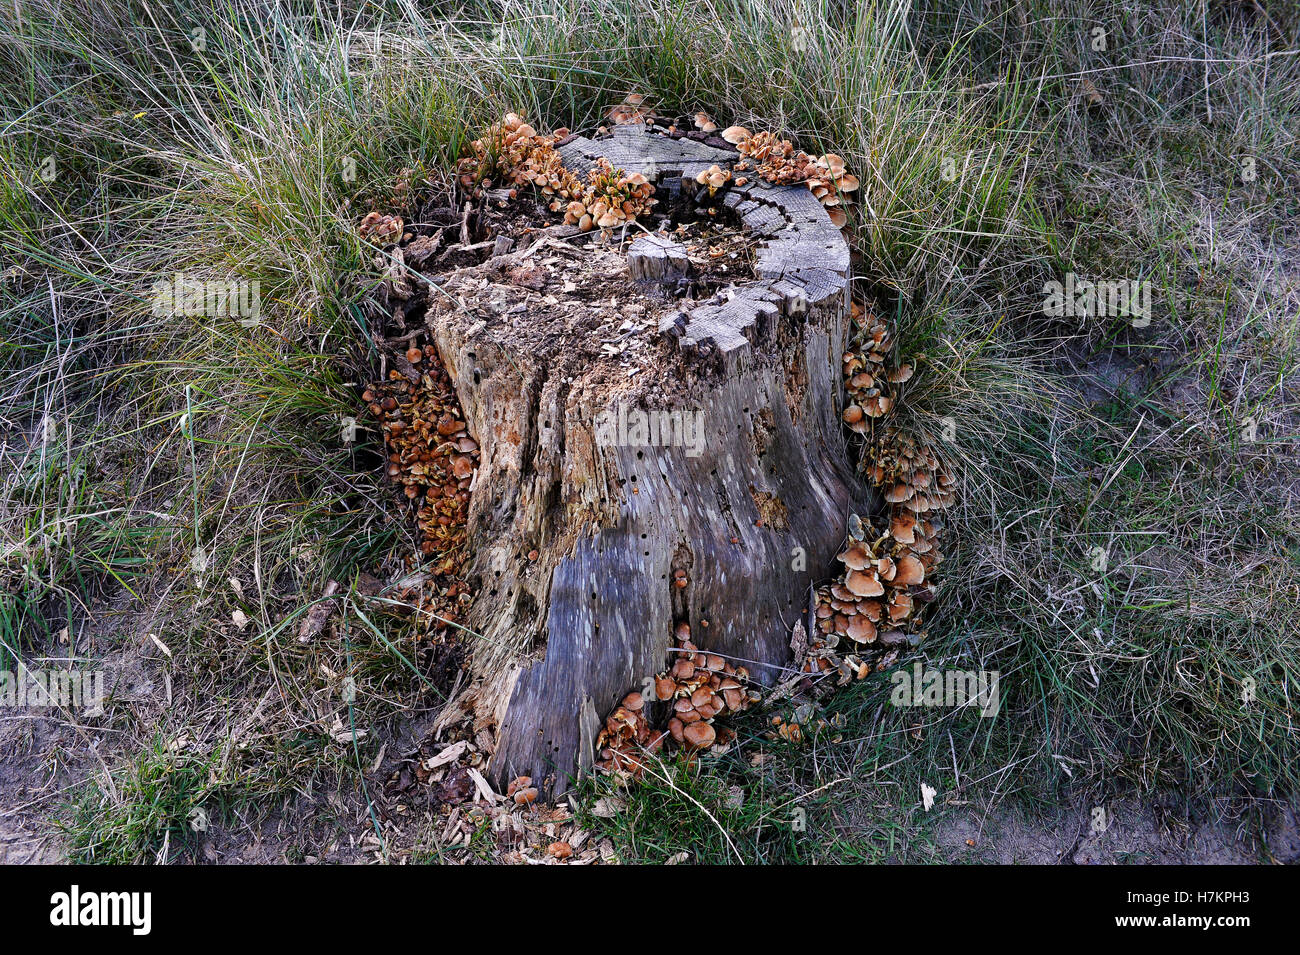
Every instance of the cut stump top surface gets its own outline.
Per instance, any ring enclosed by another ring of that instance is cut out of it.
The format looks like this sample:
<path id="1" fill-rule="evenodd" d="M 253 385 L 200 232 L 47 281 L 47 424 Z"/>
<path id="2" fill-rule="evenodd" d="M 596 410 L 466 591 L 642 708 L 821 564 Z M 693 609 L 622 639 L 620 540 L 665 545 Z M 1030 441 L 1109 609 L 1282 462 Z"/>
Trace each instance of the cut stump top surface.
<path id="1" fill-rule="evenodd" d="M 765 238 L 758 251 L 755 268 L 759 280 L 743 286 L 729 302 L 696 307 L 683 321 L 666 320 L 660 331 L 676 333 L 687 347 L 706 341 L 718 347 L 726 366 L 732 366 L 737 352 L 749 349 L 759 324 L 781 314 L 800 314 L 836 295 L 847 304 L 850 251 L 844 237 L 806 185 L 774 186 L 751 174 L 743 186 L 732 183 L 721 201 L 738 215 L 745 228 Z M 696 175 L 714 165 L 731 171 L 741 156 L 736 150 L 719 148 L 687 137 L 675 138 L 650 131 L 644 124 L 615 125 L 609 138 L 594 140 L 577 135 L 558 148 L 566 167 L 583 177 L 602 158 L 628 172 L 640 172 L 658 184 L 675 189 L 692 184 Z"/>

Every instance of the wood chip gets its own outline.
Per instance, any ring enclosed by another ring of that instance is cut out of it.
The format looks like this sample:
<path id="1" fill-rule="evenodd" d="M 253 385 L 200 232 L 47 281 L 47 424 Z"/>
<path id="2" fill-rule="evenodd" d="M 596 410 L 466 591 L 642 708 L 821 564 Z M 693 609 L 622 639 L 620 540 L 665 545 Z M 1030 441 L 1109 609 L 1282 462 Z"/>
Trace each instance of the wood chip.
<path id="1" fill-rule="evenodd" d="M 467 771 L 475 785 L 479 795 L 483 800 L 491 804 L 497 802 L 501 801 L 505 798 L 494 792 L 489 784 L 480 772 L 476 769 L 471 767 Z"/>
<path id="2" fill-rule="evenodd" d="M 467 740 L 461 740 L 448 746 L 439 753 L 427 760 L 424 765 L 425 770 L 432 771 L 454 761 L 467 751 L 469 744 Z"/>

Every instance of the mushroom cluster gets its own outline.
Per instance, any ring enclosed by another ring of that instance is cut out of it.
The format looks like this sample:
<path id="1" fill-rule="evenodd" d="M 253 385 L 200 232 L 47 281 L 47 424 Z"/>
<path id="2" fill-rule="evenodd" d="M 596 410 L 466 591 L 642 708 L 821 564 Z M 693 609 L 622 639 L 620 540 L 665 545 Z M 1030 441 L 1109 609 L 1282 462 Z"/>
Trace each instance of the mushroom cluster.
<path id="1" fill-rule="evenodd" d="M 615 125 L 624 125 L 653 122 L 655 118 L 653 110 L 649 105 L 644 94 L 634 93 L 627 94 L 622 103 L 614 107 L 607 115 L 607 119 Z"/>
<path id="2" fill-rule="evenodd" d="M 929 445 L 897 427 L 881 422 L 898 403 L 898 388 L 913 378 L 913 365 L 891 363 L 893 341 L 886 321 L 854 304 L 853 317 L 857 332 L 857 346 L 843 354 L 843 370 L 849 401 L 842 418 L 851 431 L 869 438 L 858 466 L 883 496 L 887 509 L 874 527 L 855 517 L 850 523 L 847 547 L 837 558 L 845 567 L 842 575 L 816 592 L 815 629 L 803 670 L 814 674 L 832 669 L 861 678 L 871 671 L 857 656 L 841 657 L 839 649 L 882 652 L 877 668 L 891 666 L 906 645 L 917 645 L 923 639 L 922 610 L 935 596 L 933 573 L 942 559 L 938 512 L 950 505 L 955 497 L 955 477 Z"/>
<path id="3" fill-rule="evenodd" d="M 806 185 L 826 208 L 835 225 L 842 229 L 848 222 L 843 207 L 860 185 L 858 178 L 847 171 L 843 157 L 830 153 L 815 157 L 795 148 L 793 143 L 770 132 L 752 133 L 743 126 L 732 126 L 722 131 L 722 138 L 735 147 L 745 158 L 735 166 L 739 172 L 753 168 L 760 177 L 775 184 L 790 185 L 801 183 Z"/>
<path id="4" fill-rule="evenodd" d="M 713 721 L 719 717 L 743 712 L 760 698 L 758 692 L 746 688 L 749 675 L 745 667 L 733 665 L 720 655 L 700 650 L 692 641 L 689 623 L 681 622 L 675 629 L 674 660 L 669 668 L 655 676 L 652 690 L 654 701 L 667 706 L 666 736 L 688 753 L 695 754 L 734 740 L 734 731 Z M 641 693 L 629 694 L 608 718 L 597 740 L 597 767 L 633 776 L 642 774 L 644 753 L 658 753 L 666 741 L 665 732 L 653 730 L 646 713 L 646 702 Z"/>
<path id="5" fill-rule="evenodd" d="M 628 694 L 619 706 L 607 717 L 596 741 L 598 756 L 596 765 L 600 768 L 638 778 L 644 770 L 643 760 L 646 753 L 656 753 L 661 750 L 665 739 L 665 733 L 653 731 L 645 715 L 645 701 L 640 693 L 635 691 Z"/>
<path id="6" fill-rule="evenodd" d="M 931 447 L 896 427 L 882 428 L 863 456 L 861 464 L 874 485 L 881 489 L 887 503 L 917 516 L 945 509 L 955 498 L 955 478 Z M 916 371 L 911 363 L 894 364 L 890 360 L 893 343 L 887 322 L 873 313 L 868 314 L 854 302 L 853 319 L 858 329 L 858 347 L 845 352 L 842 358 L 846 389 L 850 400 L 843 413 L 844 423 L 857 434 L 868 435 L 872 430 L 871 420 L 884 417 L 896 404 L 898 387 L 910 382 Z"/>
<path id="7" fill-rule="evenodd" d="M 887 370 L 886 361 L 892 349 L 893 343 L 887 323 L 873 314 L 864 319 L 861 307 L 853 303 L 853 318 L 858 325 L 861 342 L 859 349 L 844 352 L 842 369 L 850 401 L 843 413 L 844 423 L 857 434 L 864 435 L 868 433 L 871 419 L 881 418 L 893 408 L 894 402 L 889 385 L 906 383 L 913 376 L 913 365 L 906 364 Z"/>
<path id="8" fill-rule="evenodd" d="M 600 159 L 589 173 L 586 184 L 565 166 L 554 145 L 569 135 L 569 129 L 559 129 L 549 135 L 541 135 L 514 112 L 470 144 L 472 154 L 459 161 L 458 170 L 461 185 L 476 195 L 498 183 L 532 186 L 538 190 L 552 212 L 564 212 L 564 223 L 577 226 L 584 232 L 595 228 L 609 230 L 631 222 L 655 205 L 654 186 L 644 175 L 615 168 L 606 159 Z M 633 111 L 637 118 L 624 117 L 624 122 L 645 122 L 650 115 L 640 94 L 630 94 L 621 108 Z"/>
<path id="9" fill-rule="evenodd" d="M 875 444 L 870 462 L 865 469 L 873 484 L 881 488 L 887 503 L 893 506 L 899 520 L 910 518 L 915 521 L 925 515 L 947 508 L 955 499 L 955 477 L 942 464 L 934 451 L 909 434 L 895 429 L 886 429 Z"/>
<path id="10" fill-rule="evenodd" d="M 399 216 L 371 211 L 365 215 L 357 227 L 357 231 L 361 238 L 365 240 L 381 246 L 396 242 L 402 237 L 404 226 L 403 219 Z"/>
<path id="11" fill-rule="evenodd" d="M 701 651 L 690 639 L 690 626 L 681 622 L 676 629 L 676 657 L 668 670 L 655 677 L 654 692 L 657 700 L 671 704 L 671 714 L 666 728 L 673 740 L 692 751 L 707 749 L 719 743 L 726 743 L 735 734 L 727 727 L 716 727 L 712 722 L 717 717 L 742 712 L 758 699 L 758 693 L 744 688 L 749 676 L 745 666 L 736 667 L 720 655 Z"/>
<path id="12" fill-rule="evenodd" d="M 914 549 L 914 543 L 906 543 L 893 534 L 896 527 L 911 541 L 918 539 L 915 519 L 897 514 L 880 533 L 859 522 L 864 537 L 855 537 L 851 528 L 846 549 L 836 557 L 845 567 L 842 577 L 818 590 L 815 614 L 817 629 L 823 634 L 833 634 L 859 648 L 877 644 L 884 647 L 897 646 L 907 642 L 904 633 L 918 607 L 934 598 L 933 585 L 927 582 L 926 566 Z"/>
<path id="13" fill-rule="evenodd" d="M 554 136 L 542 136 L 516 113 L 510 111 L 501 122 L 488 127 L 481 136 L 469 143 L 471 154 L 457 162 L 457 172 L 460 183 L 467 191 L 476 194 L 505 182 L 515 183 L 517 175 L 539 151 L 546 153 L 567 130 L 558 131 Z"/>
<path id="14" fill-rule="evenodd" d="M 584 187 L 580 179 L 564 166 L 561 155 L 548 143 L 534 148 L 512 175 L 512 180 L 519 184 L 527 184 L 537 189 L 548 202 L 548 206 L 552 212 L 562 211 L 570 200 L 580 198 L 584 192 Z"/>
<path id="15" fill-rule="evenodd" d="M 641 173 L 630 174 L 615 168 L 606 159 L 600 158 L 589 174 L 589 183 L 580 197 L 569 202 L 565 209 L 565 223 L 577 225 L 583 232 L 595 227 L 606 230 L 630 223 L 656 204 L 653 184 Z"/>
<path id="16" fill-rule="evenodd" d="M 838 228 L 844 228 L 847 224 L 847 216 L 843 209 L 844 204 L 851 200 L 852 194 L 858 190 L 860 183 L 857 177 L 847 171 L 844 161 L 838 154 L 828 153 L 817 158 L 814 163 L 815 171 L 805 182 L 817 199 L 826 207 L 832 221 Z"/>
<path id="17" fill-rule="evenodd" d="M 418 379 L 414 381 L 394 368 L 388 381 L 371 384 L 362 396 L 381 423 L 387 457 L 385 474 L 402 488 L 406 498 L 417 502 L 417 523 L 422 535 L 421 552 L 432 560 L 431 572 L 443 575 L 459 574 L 464 562 L 470 492 L 479 457 L 478 443 L 470 436 L 451 382 L 434 346 L 411 346 L 402 357 Z"/>
<path id="18" fill-rule="evenodd" d="M 720 168 L 716 163 L 698 173 L 695 178 L 695 182 L 705 188 L 709 197 L 713 197 L 719 190 L 727 185 L 734 177 L 731 171 Z"/>
<path id="19" fill-rule="evenodd" d="M 532 776 L 519 776 L 508 783 L 506 796 L 517 806 L 523 807 L 530 806 L 538 800 L 539 790 L 533 784 Z"/>
<path id="20" fill-rule="evenodd" d="M 802 673 L 814 676 L 838 674 L 837 685 L 843 685 L 855 679 L 864 679 L 872 670 L 871 664 L 867 662 L 854 650 L 849 650 L 845 653 L 840 653 L 841 638 L 836 633 L 817 633 L 808 640 L 808 649 L 800 668 Z"/>

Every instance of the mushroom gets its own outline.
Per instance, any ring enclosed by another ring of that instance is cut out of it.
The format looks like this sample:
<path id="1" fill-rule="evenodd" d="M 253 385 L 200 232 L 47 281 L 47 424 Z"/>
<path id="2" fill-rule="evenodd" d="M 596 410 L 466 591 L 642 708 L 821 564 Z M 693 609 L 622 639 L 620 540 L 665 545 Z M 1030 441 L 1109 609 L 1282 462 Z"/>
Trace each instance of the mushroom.
<path id="1" fill-rule="evenodd" d="M 893 403 L 890 397 L 882 394 L 871 398 L 864 402 L 864 409 L 867 415 L 873 418 L 881 417 L 891 409 Z"/>
<path id="2" fill-rule="evenodd" d="M 685 725 L 678 718 L 674 717 L 669 719 L 668 726 L 669 735 L 679 744 L 684 742 L 684 735 Z"/>
<path id="3" fill-rule="evenodd" d="M 860 614 L 853 617 L 849 624 L 847 632 L 848 637 L 858 643 L 872 643 L 876 638 L 876 626 L 866 615 Z"/>
<path id="4" fill-rule="evenodd" d="M 688 659 L 678 659 L 673 665 L 670 672 L 674 679 L 681 681 L 685 681 L 689 680 L 694 676 L 695 670 L 694 664 Z"/>
<path id="5" fill-rule="evenodd" d="M 928 496 L 917 492 L 903 504 L 906 508 L 916 513 L 925 513 L 932 509 L 930 500 Z"/>
<path id="6" fill-rule="evenodd" d="M 906 618 L 913 611 L 913 597 L 905 591 L 898 591 L 893 594 L 889 607 L 889 615 L 891 622 L 898 622 Z"/>
<path id="7" fill-rule="evenodd" d="M 908 636 L 903 630 L 894 628 L 886 631 L 879 634 L 879 640 L 882 646 L 893 647 L 900 647 L 909 644 Z"/>
<path id="8" fill-rule="evenodd" d="M 883 609 L 879 600 L 863 600 L 858 603 L 859 609 L 859 615 L 864 616 L 873 622 L 880 622 L 883 613 Z"/>
<path id="9" fill-rule="evenodd" d="M 910 485 L 902 483 L 896 483 L 889 487 L 885 493 L 885 499 L 887 503 L 894 504 L 905 502 L 912 498 L 915 492 Z"/>
<path id="10" fill-rule="evenodd" d="M 925 573 L 922 563 L 914 554 L 907 554 L 900 557 L 897 562 L 897 571 L 893 582 L 899 586 L 910 586 L 920 584 L 924 581 Z"/>
<path id="11" fill-rule="evenodd" d="M 357 228 L 360 237 L 378 245 L 384 245 L 397 241 L 403 233 L 404 223 L 401 217 L 372 211 L 363 218 Z"/>
<path id="12" fill-rule="evenodd" d="M 717 733 L 710 724 L 703 722 L 697 722 L 686 726 L 683 731 L 683 741 L 695 750 L 706 748 L 714 743 Z"/>
<path id="13" fill-rule="evenodd" d="M 749 130 L 741 126 L 735 125 L 727 128 L 721 133 L 721 137 L 727 142 L 734 145 L 738 144 L 750 138 L 751 134 Z"/>
<path id="14" fill-rule="evenodd" d="M 870 574 L 859 571 L 850 571 L 845 577 L 845 586 L 857 597 L 869 597 L 883 595 L 884 589 L 879 579 L 874 573 Z"/>
<path id="15" fill-rule="evenodd" d="M 670 677 L 660 675 L 655 678 L 655 692 L 656 698 L 660 701 L 666 701 L 672 698 L 675 692 L 676 684 Z"/>
<path id="16" fill-rule="evenodd" d="M 387 381 L 372 384 L 366 389 L 371 398 L 371 411 L 380 418 L 387 457 L 385 472 L 399 486 L 405 499 L 418 502 L 415 521 L 421 532 L 420 553 L 432 558 L 430 569 L 435 574 L 454 574 L 463 562 L 469 499 L 468 486 L 477 466 L 478 447 L 468 435 L 452 385 L 434 347 L 419 348 L 412 344 L 406 351 L 407 359 L 419 358 L 422 373 L 418 382 L 409 382 L 394 368 Z M 460 595 L 447 592 L 438 599 L 455 599 Z"/>
<path id="17" fill-rule="evenodd" d="M 903 511 L 891 517 L 890 534 L 895 540 L 905 544 L 913 544 L 916 540 L 916 517 Z"/>
<path id="18" fill-rule="evenodd" d="M 845 174 L 845 167 L 844 160 L 839 155 L 831 153 L 821 156 L 819 162 L 829 170 L 833 177 L 837 178 Z"/>
<path id="19" fill-rule="evenodd" d="M 863 570 L 871 564 L 871 558 L 866 548 L 861 542 L 853 544 L 842 553 L 837 556 L 837 560 L 841 561 L 849 570 L 859 571 Z"/>

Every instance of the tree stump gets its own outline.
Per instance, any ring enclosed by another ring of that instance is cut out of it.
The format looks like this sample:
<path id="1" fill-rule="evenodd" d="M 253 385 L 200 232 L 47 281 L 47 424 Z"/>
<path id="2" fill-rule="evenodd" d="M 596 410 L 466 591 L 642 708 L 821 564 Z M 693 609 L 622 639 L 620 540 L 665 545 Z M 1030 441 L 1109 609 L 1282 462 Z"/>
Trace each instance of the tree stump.
<path id="1" fill-rule="evenodd" d="M 572 365 L 571 351 L 586 345 L 581 302 L 570 309 L 555 281 L 534 277 L 550 253 L 542 241 L 500 257 L 486 286 L 528 290 L 529 300 L 511 306 L 503 291 L 502 313 L 450 304 L 425 318 L 482 451 L 470 504 L 471 574 L 479 589 L 470 617 L 474 682 L 443 715 L 447 723 L 472 715 L 477 725 L 499 731 L 490 773 L 497 783 L 525 774 L 557 793 L 593 761 L 593 742 L 603 719 L 622 697 L 665 667 L 675 623 L 688 622 L 697 645 L 747 666 L 754 680 L 770 686 L 790 660 L 790 628 L 807 608 L 810 585 L 829 576 L 850 512 L 869 513 L 877 502 L 849 464 L 841 422 L 840 362 L 849 323 L 849 249 L 820 204 L 805 187 L 777 187 L 752 179 L 717 196 L 757 244 L 752 277 L 703 301 L 683 301 L 658 291 L 625 307 L 651 323 L 643 335 L 659 365 L 627 380 Z M 631 124 L 598 141 L 577 137 L 559 147 L 566 165 L 581 176 L 599 158 L 655 181 L 660 214 L 694 190 L 694 175 L 714 163 L 729 169 L 739 156 L 720 145 L 662 135 Z M 656 281 L 684 270 L 680 253 L 663 239 L 636 239 L 629 267 Z M 544 336 L 529 338 L 518 330 L 524 317 L 546 309 L 563 316 Z M 646 440 L 631 427 L 648 421 L 662 440 Z M 596 245 L 591 253 L 602 263 L 619 253 Z M 443 297 L 457 300 L 461 286 L 448 285 Z"/>

